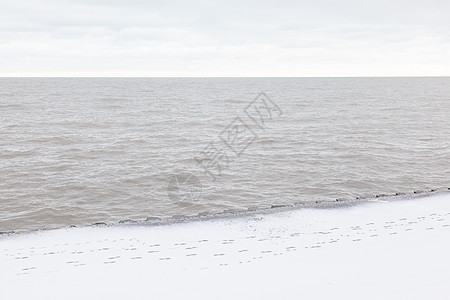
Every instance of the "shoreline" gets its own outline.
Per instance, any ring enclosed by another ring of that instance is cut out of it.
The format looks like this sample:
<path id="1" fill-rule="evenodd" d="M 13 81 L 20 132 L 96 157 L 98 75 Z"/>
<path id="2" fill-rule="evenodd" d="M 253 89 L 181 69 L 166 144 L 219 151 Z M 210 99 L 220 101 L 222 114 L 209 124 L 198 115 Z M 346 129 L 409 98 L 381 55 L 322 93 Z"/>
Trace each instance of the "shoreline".
<path id="1" fill-rule="evenodd" d="M 198 299 L 256 299 L 319 298 L 328 299 L 332 297 L 351 299 L 446 299 L 448 287 L 447 276 L 450 269 L 448 236 L 450 232 L 450 192 L 419 193 L 412 197 L 398 197 L 376 201 L 366 200 L 356 201 L 357 205 L 342 203 L 319 208 L 289 209 L 281 208 L 275 213 L 264 213 L 238 217 L 214 218 L 197 222 L 174 223 L 163 226 L 136 225 L 69 228 L 24 235 L 13 235 L 0 240 L 0 281 L 4 284 L 1 293 L 7 298 L 23 298 L 46 299 L 50 298 L 81 299 L 93 298 L 128 299 L 147 297 L 158 299 L 193 298 Z"/>
<path id="2" fill-rule="evenodd" d="M 419 190 L 409 193 L 398 192 L 395 194 L 380 194 L 366 197 L 362 196 L 356 197 L 352 199 L 348 198 L 338 198 L 334 201 L 316 201 L 312 202 L 304 201 L 289 205 L 288 204 L 282 205 L 274 204 L 269 207 L 250 207 L 245 210 L 227 209 L 222 212 L 216 213 L 202 212 L 196 215 L 191 216 L 183 215 L 175 215 L 163 218 L 157 217 L 149 217 L 145 220 L 123 220 L 113 223 L 97 222 L 90 225 L 82 226 L 73 225 L 47 229 L 46 228 L 18 231 L 20 230 L 0 231 L 0 241 L 4 236 L 22 235 L 72 228 L 118 227 L 127 226 L 163 226 L 181 223 L 197 222 L 213 220 L 217 220 L 233 218 L 238 218 L 255 215 L 263 214 L 270 214 L 274 213 L 308 208 L 321 209 L 337 208 L 356 205 L 377 200 L 377 199 L 388 200 L 406 200 L 423 197 L 429 195 L 444 193 L 450 193 L 450 187 L 447 188 L 439 188 L 428 190 Z"/>

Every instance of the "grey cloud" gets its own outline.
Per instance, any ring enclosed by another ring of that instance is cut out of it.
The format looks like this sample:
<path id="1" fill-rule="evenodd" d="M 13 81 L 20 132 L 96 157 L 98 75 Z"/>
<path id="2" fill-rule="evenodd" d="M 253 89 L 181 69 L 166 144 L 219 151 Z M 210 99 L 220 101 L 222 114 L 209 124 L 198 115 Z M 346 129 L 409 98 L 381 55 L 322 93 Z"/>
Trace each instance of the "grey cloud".
<path id="1" fill-rule="evenodd" d="M 293 71 L 286 76 L 305 76 L 309 75 L 295 70 L 315 69 L 329 77 L 326 62 L 332 61 L 341 64 L 351 64 L 351 57 L 355 57 L 355 69 L 360 68 L 361 72 L 377 68 L 401 56 L 405 64 L 417 57 L 423 57 L 423 69 L 431 70 L 433 66 L 424 64 L 433 53 L 440 55 L 444 64 L 450 65 L 448 60 L 449 48 L 448 34 L 450 27 L 446 16 L 450 8 L 449 1 L 374 1 L 345 0 L 341 1 L 233 1 L 149 1 L 131 0 L 127 1 L 85 0 L 72 1 L 40 0 L 31 0 L 24 3 L 3 2 L 0 11 L 0 61 L 3 67 L 1 75 L 21 73 L 39 74 L 54 69 L 56 73 L 63 65 L 69 70 L 77 70 L 77 66 L 96 66 L 88 69 L 92 75 L 96 67 L 99 74 L 121 75 L 125 68 L 129 74 L 167 75 L 167 70 L 178 76 L 187 70 L 184 66 L 195 63 L 199 75 L 210 72 L 206 66 L 215 64 L 214 72 L 228 74 L 230 69 L 235 68 L 238 75 L 241 69 L 258 71 L 258 62 L 264 61 L 275 73 L 277 69 L 288 70 L 291 65 Z M 399 74 L 406 69 L 399 63 Z M 145 74 L 145 69 L 154 71 Z M 189 71 L 188 77 L 196 74 Z M 307 64 L 308 68 L 297 68 Z M 376 53 L 384 53 L 382 58 Z"/>

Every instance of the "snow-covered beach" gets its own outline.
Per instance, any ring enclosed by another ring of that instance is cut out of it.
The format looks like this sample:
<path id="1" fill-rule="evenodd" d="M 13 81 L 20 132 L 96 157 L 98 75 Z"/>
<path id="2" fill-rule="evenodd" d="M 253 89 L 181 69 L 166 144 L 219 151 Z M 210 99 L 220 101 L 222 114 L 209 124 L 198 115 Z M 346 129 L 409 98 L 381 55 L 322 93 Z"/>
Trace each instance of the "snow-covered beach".
<path id="1" fill-rule="evenodd" d="M 0 237 L 0 299 L 182 299 L 299 299 L 303 298 L 372 299 L 448 299 L 450 295 L 448 276 L 450 272 L 450 192 L 440 192 L 413 197 L 409 196 L 377 199 L 352 205 L 327 208 L 306 208 L 228 218 L 222 218 L 158 226 L 137 225 L 87 228 L 72 228 L 13 235 Z"/>

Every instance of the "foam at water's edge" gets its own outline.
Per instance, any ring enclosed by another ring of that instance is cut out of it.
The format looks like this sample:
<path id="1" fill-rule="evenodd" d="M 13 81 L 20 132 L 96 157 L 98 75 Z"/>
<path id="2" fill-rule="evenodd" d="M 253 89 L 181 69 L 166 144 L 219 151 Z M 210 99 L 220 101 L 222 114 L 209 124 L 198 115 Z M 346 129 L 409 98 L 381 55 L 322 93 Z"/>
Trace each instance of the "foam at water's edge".
<path id="1" fill-rule="evenodd" d="M 354 199 L 343 198 L 339 198 L 333 201 L 299 202 L 293 205 L 279 205 L 275 204 L 270 207 L 261 208 L 253 207 L 246 210 L 235 210 L 227 209 L 220 213 L 201 213 L 195 216 L 187 216 L 177 215 L 170 218 L 161 219 L 159 218 L 149 218 L 145 221 L 141 221 L 127 220 L 119 222 L 120 225 L 137 225 L 135 224 L 152 226 L 161 225 L 166 225 L 185 222 L 229 218 L 237 218 L 250 215 L 265 214 L 305 208 L 326 209 L 351 206 L 372 201 L 376 201 L 381 198 L 384 200 L 405 200 L 417 198 L 427 197 L 431 195 L 446 193 L 450 193 L 450 188 L 440 189 L 433 189 L 429 191 L 415 191 L 412 193 L 397 193 L 393 195 L 382 194 L 376 195 L 373 197 L 358 197 Z M 109 224 L 108 226 L 114 226 L 117 224 Z"/>
<path id="2" fill-rule="evenodd" d="M 382 198 L 384 200 L 406 200 L 416 198 L 427 197 L 436 194 L 450 193 L 450 188 L 438 188 L 427 191 L 418 190 L 411 193 L 403 193 L 399 192 L 394 194 L 378 194 L 372 197 L 356 197 L 355 199 L 343 198 L 338 198 L 334 201 L 299 202 L 292 205 L 282 205 L 274 204 L 270 207 L 250 207 L 246 210 L 241 210 L 227 209 L 219 213 L 213 213 L 203 212 L 194 216 L 178 215 L 174 215 L 168 218 L 150 217 L 145 220 L 122 220 L 116 223 L 95 222 L 91 227 L 104 226 L 104 227 L 117 226 L 158 226 L 197 221 L 202 221 L 214 219 L 235 218 L 252 215 L 265 214 L 305 208 L 326 209 L 351 206 L 372 201 L 377 201 Z M 0 237 L 18 234 L 25 234 L 33 232 L 52 230 L 56 230 L 64 228 L 72 228 L 78 226 L 73 225 L 54 229 L 43 229 L 24 231 L 14 231 L 0 232 Z"/>

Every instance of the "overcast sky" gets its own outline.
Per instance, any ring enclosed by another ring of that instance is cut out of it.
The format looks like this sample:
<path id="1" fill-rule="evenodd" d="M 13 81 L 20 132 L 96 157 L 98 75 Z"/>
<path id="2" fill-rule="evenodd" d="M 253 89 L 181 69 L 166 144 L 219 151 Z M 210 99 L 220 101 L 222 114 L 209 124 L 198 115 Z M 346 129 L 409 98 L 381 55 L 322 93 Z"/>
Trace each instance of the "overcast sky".
<path id="1" fill-rule="evenodd" d="M 99 0 L 46 0 L 8 1 L 0 0 L 0 76 L 434 76 L 450 76 L 450 0 L 406 1 L 363 0 L 317 1 L 233 1 L 193 0 L 189 1 Z"/>

